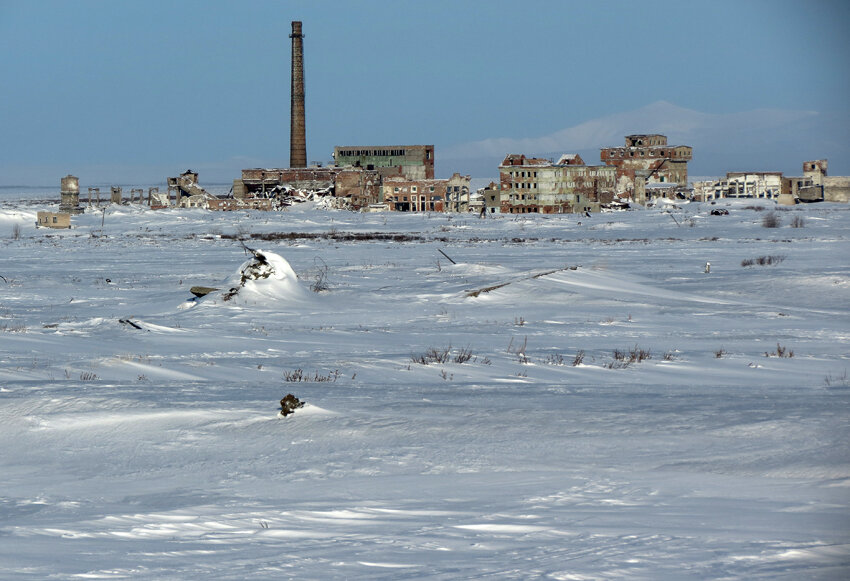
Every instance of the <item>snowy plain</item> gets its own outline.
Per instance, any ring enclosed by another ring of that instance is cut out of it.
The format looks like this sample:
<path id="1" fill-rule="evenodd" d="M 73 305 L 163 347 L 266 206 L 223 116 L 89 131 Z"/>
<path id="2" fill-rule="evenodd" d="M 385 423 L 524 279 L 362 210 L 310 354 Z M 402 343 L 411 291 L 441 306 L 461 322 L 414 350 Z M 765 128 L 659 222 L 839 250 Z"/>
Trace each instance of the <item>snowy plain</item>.
<path id="1" fill-rule="evenodd" d="M 36 211 L 57 207 L 38 196 L 5 194 L 0 202 L 0 574 L 3 579 L 474 579 L 847 579 L 850 565 L 850 206 L 818 204 L 779 209 L 780 228 L 761 226 L 770 201 L 697 204 L 585 216 L 496 216 L 348 213 L 301 205 L 281 213 L 160 210 L 121 205 L 76 216 L 71 231 L 35 229 Z M 190 286 L 231 287 L 248 256 L 240 241 L 288 263 L 294 272 L 249 284 L 229 301 L 219 291 L 193 301 Z M 279 400 L 291 392 L 307 404 L 285 419 L 277 416 Z M 758 257 L 773 257 L 772 264 L 741 266 Z"/>

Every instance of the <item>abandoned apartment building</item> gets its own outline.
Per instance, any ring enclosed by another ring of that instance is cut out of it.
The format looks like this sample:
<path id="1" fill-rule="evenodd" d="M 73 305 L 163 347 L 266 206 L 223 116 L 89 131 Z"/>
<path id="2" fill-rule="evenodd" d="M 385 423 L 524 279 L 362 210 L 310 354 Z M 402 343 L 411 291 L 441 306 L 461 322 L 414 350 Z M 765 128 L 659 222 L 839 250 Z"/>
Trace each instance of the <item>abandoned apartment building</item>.
<path id="1" fill-rule="evenodd" d="M 603 204 L 613 202 L 616 184 L 617 168 L 610 166 L 587 166 L 578 154 L 565 154 L 556 162 L 541 158 L 530 158 L 523 155 L 510 154 L 506 156 L 499 167 L 501 189 L 499 203 L 501 213 L 539 213 L 550 214 L 557 213 L 598 212 Z M 491 213 L 495 212 L 493 200 L 488 204 L 485 190 L 485 204 L 489 205 Z"/>
<path id="2" fill-rule="evenodd" d="M 629 199 L 643 205 L 654 197 L 683 197 L 688 185 L 687 163 L 692 158 L 692 148 L 688 146 L 669 146 L 666 136 L 658 134 L 636 134 L 625 136 L 625 146 L 602 148 L 599 155 L 604 165 L 588 166 L 579 154 L 565 154 L 556 161 L 513 154 L 507 155 L 499 166 L 500 180 L 498 192 L 486 189 L 482 191 L 486 213 L 555 213 L 596 212 L 619 199 Z"/>

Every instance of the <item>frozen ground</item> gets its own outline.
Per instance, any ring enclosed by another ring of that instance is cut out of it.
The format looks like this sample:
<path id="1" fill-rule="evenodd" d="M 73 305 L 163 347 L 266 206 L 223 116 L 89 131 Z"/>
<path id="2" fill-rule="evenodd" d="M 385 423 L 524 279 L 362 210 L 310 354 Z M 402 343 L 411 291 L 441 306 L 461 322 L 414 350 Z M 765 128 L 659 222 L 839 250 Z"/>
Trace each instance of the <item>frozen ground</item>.
<path id="1" fill-rule="evenodd" d="M 34 199 L 0 206 L 0 479 L 0 569 L 3 579 L 419 579 L 847 579 L 850 566 L 850 244 L 850 206 L 820 204 L 781 210 L 782 227 L 765 229 L 751 201 L 729 204 L 729 216 L 710 216 L 708 204 L 579 217 L 490 217 L 348 213 L 300 207 L 285 213 L 218 213 L 117 207 L 76 217 L 71 231 L 35 230 L 35 212 L 49 206 Z M 221 292 L 191 302 L 190 286 L 230 286 L 247 255 L 234 236 L 289 263 L 299 278 L 271 277 L 225 301 Z M 308 404 L 283 420 L 277 417 L 279 399 L 291 392 Z M 785 257 L 771 265 L 740 265 L 758 257 Z M 630 350 L 650 358 L 629 364 Z M 428 361 L 448 348 L 448 362 Z M 312 381 L 287 381 L 300 371 Z M 805 227 L 789 227 L 796 215 Z M 318 279 L 327 290 L 311 291 Z"/>

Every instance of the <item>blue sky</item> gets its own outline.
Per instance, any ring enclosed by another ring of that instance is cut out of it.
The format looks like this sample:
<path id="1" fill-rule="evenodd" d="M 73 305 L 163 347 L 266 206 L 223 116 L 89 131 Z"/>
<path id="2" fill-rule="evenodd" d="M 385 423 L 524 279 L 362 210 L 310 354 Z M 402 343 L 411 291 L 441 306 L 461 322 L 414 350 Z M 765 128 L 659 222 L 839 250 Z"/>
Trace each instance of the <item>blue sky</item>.
<path id="1" fill-rule="evenodd" d="M 0 1 L 0 71 L 2 82 L 0 184 L 50 185 L 70 171 L 86 182 L 157 183 L 189 167 L 201 171 L 201 181 L 228 182 L 244 167 L 276 167 L 288 165 L 290 20 L 304 21 L 308 160 L 328 161 L 334 145 L 435 143 L 438 175 L 459 171 L 478 177 L 496 177 L 499 159 L 508 152 L 543 155 L 577 151 L 590 163 L 599 163 L 598 147 L 620 144 L 626 132 L 665 132 L 673 142 L 695 147 L 690 175 L 716 175 L 735 170 L 777 170 L 796 175 L 804 159 L 829 158 L 831 175 L 850 175 L 850 34 L 850 2 L 769 0 L 692 2 L 654 0 L 593 2 L 551 1 L 274 1 Z"/>

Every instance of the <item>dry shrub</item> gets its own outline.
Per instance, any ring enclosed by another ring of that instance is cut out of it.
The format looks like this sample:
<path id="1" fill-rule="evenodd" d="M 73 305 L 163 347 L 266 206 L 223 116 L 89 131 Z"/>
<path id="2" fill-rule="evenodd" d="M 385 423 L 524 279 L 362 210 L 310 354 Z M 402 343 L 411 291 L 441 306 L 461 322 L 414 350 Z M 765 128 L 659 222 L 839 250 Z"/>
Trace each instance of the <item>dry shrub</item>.
<path id="1" fill-rule="evenodd" d="M 770 255 L 768 256 L 763 256 L 751 259 L 742 260 L 741 265 L 743 267 L 754 266 L 752 265 L 769 266 L 778 264 L 784 261 L 786 257 L 783 255 Z"/>
<path id="2" fill-rule="evenodd" d="M 771 211 L 763 216 L 761 225 L 765 228 L 778 228 L 781 224 L 781 220 L 778 214 L 774 211 Z"/>

